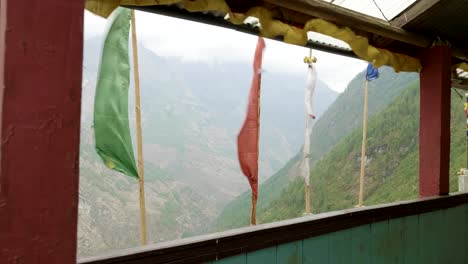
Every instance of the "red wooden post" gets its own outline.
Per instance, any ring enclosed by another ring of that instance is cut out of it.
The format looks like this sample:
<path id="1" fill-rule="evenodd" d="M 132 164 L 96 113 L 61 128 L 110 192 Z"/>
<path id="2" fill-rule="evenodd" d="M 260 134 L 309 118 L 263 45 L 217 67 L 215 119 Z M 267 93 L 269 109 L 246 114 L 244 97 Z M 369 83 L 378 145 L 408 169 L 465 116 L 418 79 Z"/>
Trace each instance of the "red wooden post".
<path id="1" fill-rule="evenodd" d="M 419 159 L 419 192 L 421 197 L 426 197 L 440 195 L 444 195 L 449 193 L 449 169 L 450 147 L 450 99 L 451 95 L 450 86 L 450 69 L 451 63 L 450 48 L 446 46 L 436 46 L 426 50 L 421 57 L 423 69 L 420 75 L 420 104 Z"/>
<path id="2" fill-rule="evenodd" d="M 1 132 L 0 183 L 0 263 L 33 263 L 46 264 L 54 263 L 67 264 L 76 263 L 76 258 L 79 152 L 82 63 L 84 0 L 0 0 L 0 93 L 3 98 L 0 109 Z"/>

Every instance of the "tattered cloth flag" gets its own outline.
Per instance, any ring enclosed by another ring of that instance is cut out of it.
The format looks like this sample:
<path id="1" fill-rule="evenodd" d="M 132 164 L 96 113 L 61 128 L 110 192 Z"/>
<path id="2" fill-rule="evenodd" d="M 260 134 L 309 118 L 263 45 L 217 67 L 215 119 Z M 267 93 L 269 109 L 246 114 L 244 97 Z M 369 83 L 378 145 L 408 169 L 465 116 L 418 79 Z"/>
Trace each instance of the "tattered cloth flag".
<path id="1" fill-rule="evenodd" d="M 313 98 L 315 90 L 317 75 L 315 67 L 313 63 L 308 63 L 308 68 L 307 83 L 305 91 L 305 96 L 306 118 L 306 124 L 304 136 L 303 161 L 302 170 L 306 185 L 309 186 L 310 168 L 310 143 L 313 127 L 315 116 L 313 110 Z"/>
<path id="2" fill-rule="evenodd" d="M 238 157 L 243 174 L 247 177 L 251 187 L 253 200 L 256 201 L 258 194 L 258 168 L 259 146 L 259 136 L 260 96 L 261 69 L 263 52 L 265 45 L 264 38 L 259 37 L 256 48 L 253 66 L 253 78 L 250 90 L 246 118 L 237 138 L 238 152 Z"/>
<path id="3" fill-rule="evenodd" d="M 367 69 L 366 75 L 366 79 L 367 81 L 371 81 L 376 79 L 380 76 L 379 75 L 378 69 L 377 69 L 373 67 L 372 63 L 369 63 Z"/>
<path id="4" fill-rule="evenodd" d="M 130 132 L 128 108 L 128 99 L 130 71 L 129 54 L 128 50 L 129 46 L 129 33 L 131 14 L 129 9 L 121 8 L 117 8 L 109 19 L 109 28 L 104 43 L 101 62 L 98 77 L 95 97 L 94 112 L 94 128 L 96 151 L 108 167 L 130 176 L 138 178 L 137 169 L 133 149 Z"/>

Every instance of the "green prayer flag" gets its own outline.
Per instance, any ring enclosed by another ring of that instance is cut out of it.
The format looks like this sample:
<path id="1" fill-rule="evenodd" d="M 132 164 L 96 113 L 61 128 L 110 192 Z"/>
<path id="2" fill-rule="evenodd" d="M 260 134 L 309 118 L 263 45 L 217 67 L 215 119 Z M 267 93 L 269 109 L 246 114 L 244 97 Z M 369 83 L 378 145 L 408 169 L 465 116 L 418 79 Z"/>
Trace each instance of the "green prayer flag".
<path id="1" fill-rule="evenodd" d="M 96 149 L 105 164 L 110 168 L 131 176 L 138 178 L 138 174 L 133 149 L 130 132 L 128 108 L 129 78 L 130 80 L 129 47 L 129 33 L 131 14 L 129 9 L 122 8 L 118 8 L 109 19 L 110 26 L 104 42 L 100 67 L 98 77 L 95 97 L 94 114 L 94 129 Z"/>

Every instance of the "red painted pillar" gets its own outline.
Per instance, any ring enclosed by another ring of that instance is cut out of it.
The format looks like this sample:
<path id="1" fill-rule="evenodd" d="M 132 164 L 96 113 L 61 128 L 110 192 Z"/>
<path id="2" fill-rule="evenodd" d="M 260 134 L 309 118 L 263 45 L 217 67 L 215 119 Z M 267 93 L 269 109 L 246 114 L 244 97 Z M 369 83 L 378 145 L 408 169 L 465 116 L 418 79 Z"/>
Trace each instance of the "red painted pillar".
<path id="1" fill-rule="evenodd" d="M 84 0 L 0 0 L 0 93 L 3 100 L 0 106 L 1 141 L 0 174 L 0 263 L 12 263 L 67 264 L 76 263 L 79 143 L 80 121 Z"/>
<path id="2" fill-rule="evenodd" d="M 450 48 L 446 46 L 436 46 L 426 50 L 421 57 L 423 69 L 420 75 L 420 109 L 419 154 L 419 192 L 421 197 L 426 197 L 440 195 L 444 195 L 449 193 L 449 169 L 450 147 L 450 100 L 451 96 L 450 87 L 450 72 L 451 61 Z"/>

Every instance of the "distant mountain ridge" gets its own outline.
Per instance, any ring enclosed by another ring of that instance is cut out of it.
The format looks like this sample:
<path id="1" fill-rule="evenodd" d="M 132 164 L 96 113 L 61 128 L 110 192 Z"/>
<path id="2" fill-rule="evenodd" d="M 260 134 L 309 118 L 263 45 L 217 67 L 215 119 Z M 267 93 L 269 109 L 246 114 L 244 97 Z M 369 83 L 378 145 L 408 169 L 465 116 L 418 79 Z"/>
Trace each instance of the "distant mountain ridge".
<path id="1" fill-rule="evenodd" d="M 142 106 L 142 117 L 145 169 L 149 240 L 153 242 L 170 240 L 205 232 L 223 206 L 230 200 L 248 188 L 248 182 L 241 173 L 237 160 L 236 137 L 245 114 L 245 107 L 252 74 L 251 64 L 230 62 L 213 67 L 206 63 L 186 62 L 173 58 L 162 58 L 140 45 L 139 51 Z M 79 256 L 87 256 L 112 249 L 125 248 L 139 245 L 138 187 L 135 180 L 107 169 L 95 153 L 93 140 L 92 119 L 95 86 L 102 39 L 96 38 L 85 41 L 82 101 L 82 122 L 80 167 Z M 303 95 L 305 80 L 292 75 L 265 72 L 262 79 L 262 94 L 260 180 L 264 180 L 280 167 L 297 152 L 303 140 L 304 115 Z M 320 115 L 334 100 L 337 94 L 320 81 L 317 88 L 317 111 Z M 129 102 L 130 106 L 131 128 L 134 131 L 134 95 L 131 87 Z"/>

